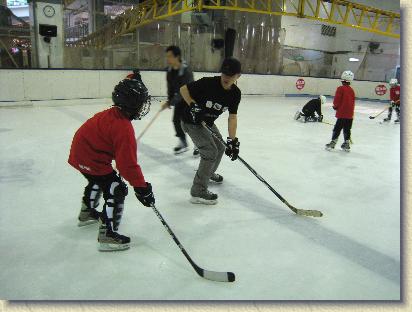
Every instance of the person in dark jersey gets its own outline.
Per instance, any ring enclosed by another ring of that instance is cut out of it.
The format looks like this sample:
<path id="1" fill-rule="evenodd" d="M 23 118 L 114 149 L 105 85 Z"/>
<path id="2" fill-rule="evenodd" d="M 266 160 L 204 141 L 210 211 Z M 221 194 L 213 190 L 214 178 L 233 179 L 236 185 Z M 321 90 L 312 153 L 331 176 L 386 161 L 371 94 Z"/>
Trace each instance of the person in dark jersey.
<path id="1" fill-rule="evenodd" d="M 222 157 L 225 152 L 232 160 L 236 160 L 238 156 L 240 143 L 236 136 L 237 126 L 237 114 L 238 108 L 241 98 L 241 92 L 235 83 L 241 74 L 241 63 L 236 59 L 231 57 L 224 60 L 221 67 L 221 76 L 209 77 L 205 77 L 182 87 L 180 92 L 187 105 L 186 105 L 182 119 L 182 128 L 191 138 L 199 150 L 201 159 L 190 191 L 192 203 L 216 204 L 218 196 L 208 190 L 208 184 L 211 180 L 216 183 L 223 183 L 223 177 L 216 173 Z M 229 111 L 228 122 L 228 128 L 227 149 L 202 125 L 203 122 L 213 129 L 214 133 L 221 137 L 220 133 L 214 122 L 225 111 Z"/>
<path id="2" fill-rule="evenodd" d="M 175 130 L 176 136 L 180 140 L 174 150 L 175 155 L 188 151 L 188 145 L 185 133 L 181 126 L 181 120 L 184 109 L 186 105 L 180 94 L 180 87 L 193 81 L 193 75 L 192 71 L 185 61 L 182 60 L 182 54 L 180 48 L 173 45 L 166 48 L 166 60 L 168 65 L 166 77 L 167 81 L 167 89 L 168 99 L 163 105 L 163 109 L 174 107 L 173 119 L 173 123 Z M 197 156 L 199 152 L 195 147 L 194 151 L 194 155 Z"/>
<path id="3" fill-rule="evenodd" d="M 301 111 L 296 112 L 294 119 L 296 120 L 300 120 L 306 122 L 323 122 L 322 107 L 320 107 L 326 103 L 326 97 L 322 95 L 321 94 L 318 98 L 314 99 L 312 99 L 308 102 L 304 106 Z"/>

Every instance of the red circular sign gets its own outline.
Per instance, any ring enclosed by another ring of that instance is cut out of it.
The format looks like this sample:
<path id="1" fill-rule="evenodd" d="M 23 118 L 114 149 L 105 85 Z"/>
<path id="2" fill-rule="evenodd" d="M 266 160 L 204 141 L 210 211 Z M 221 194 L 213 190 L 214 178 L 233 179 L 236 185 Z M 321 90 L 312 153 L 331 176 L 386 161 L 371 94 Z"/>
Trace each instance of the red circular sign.
<path id="1" fill-rule="evenodd" d="M 297 80 L 296 83 L 296 87 L 298 90 L 302 90 L 304 88 L 305 84 L 305 83 L 304 79 L 301 78 Z"/>
<path id="2" fill-rule="evenodd" d="M 387 92 L 387 87 L 385 85 L 381 84 L 382 85 L 377 85 L 375 88 L 375 93 L 380 96 L 385 95 Z"/>

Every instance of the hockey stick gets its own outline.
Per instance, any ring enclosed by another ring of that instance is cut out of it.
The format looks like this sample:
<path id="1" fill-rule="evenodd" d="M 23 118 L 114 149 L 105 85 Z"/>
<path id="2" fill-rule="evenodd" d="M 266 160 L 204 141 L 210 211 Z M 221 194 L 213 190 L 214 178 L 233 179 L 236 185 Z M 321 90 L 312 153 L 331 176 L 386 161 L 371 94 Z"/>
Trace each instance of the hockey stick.
<path id="1" fill-rule="evenodd" d="M 200 276 L 206 279 L 218 282 L 235 282 L 235 274 L 231 272 L 219 272 L 206 270 L 201 268 L 193 261 L 179 241 L 178 239 L 169 226 L 160 213 L 156 208 L 154 204 L 151 206 L 153 210 L 165 228 L 186 258 L 197 273 Z"/>
<path id="2" fill-rule="evenodd" d="M 259 175 L 248 163 L 239 156 L 238 157 L 239 161 L 240 161 L 264 184 L 286 205 L 291 210 L 298 215 L 305 216 L 318 217 L 322 217 L 323 213 L 317 210 L 309 210 L 299 209 L 293 206 L 286 201 L 274 188 Z M 203 122 L 203 125 L 211 134 L 214 137 L 222 144 L 227 148 L 228 147 L 226 143 L 223 139 L 218 136 L 208 125 Z"/>
<path id="3" fill-rule="evenodd" d="M 374 119 L 379 116 L 386 111 L 389 107 L 387 107 L 375 116 L 369 116 L 369 119 Z"/>
<path id="4" fill-rule="evenodd" d="M 143 130 L 140 134 L 136 139 L 136 141 L 137 143 L 149 128 L 152 124 L 157 118 L 163 110 L 162 106 L 160 109 L 153 117 Z"/>
<path id="5" fill-rule="evenodd" d="M 322 123 L 329 125 L 334 126 L 334 124 L 328 122 L 322 121 Z M 350 138 L 350 143 L 353 144 L 354 144 L 352 140 L 352 138 Z"/>

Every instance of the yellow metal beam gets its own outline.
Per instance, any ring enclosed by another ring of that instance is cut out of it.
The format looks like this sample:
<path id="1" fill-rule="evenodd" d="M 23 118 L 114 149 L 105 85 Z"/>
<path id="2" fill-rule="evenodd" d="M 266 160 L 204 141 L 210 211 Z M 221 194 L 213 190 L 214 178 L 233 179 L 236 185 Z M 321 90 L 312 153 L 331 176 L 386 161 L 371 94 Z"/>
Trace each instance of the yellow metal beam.
<path id="1" fill-rule="evenodd" d="M 259 14 L 293 16 L 337 25 L 341 25 L 389 37 L 400 38 L 400 14 L 363 5 L 344 0 L 227 0 L 224 5 L 218 0 L 212 0 L 205 4 L 203 0 L 193 0 L 190 6 L 187 0 L 148 0 L 126 11 L 102 29 L 79 41 L 74 45 L 89 45 L 103 47 L 121 36 L 134 31 L 139 27 L 155 21 L 164 19 L 181 14 L 185 12 L 208 10 L 220 10 L 235 11 Z"/>

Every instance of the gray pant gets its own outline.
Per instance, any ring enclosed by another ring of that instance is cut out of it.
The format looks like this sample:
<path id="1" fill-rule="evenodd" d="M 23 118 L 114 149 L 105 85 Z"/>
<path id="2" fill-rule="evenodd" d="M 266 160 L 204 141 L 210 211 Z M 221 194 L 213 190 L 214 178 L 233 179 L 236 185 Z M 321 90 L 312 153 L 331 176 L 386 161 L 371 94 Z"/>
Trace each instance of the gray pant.
<path id="1" fill-rule="evenodd" d="M 209 180 L 212 175 L 217 169 L 225 151 L 225 147 L 215 138 L 211 134 L 208 129 L 206 129 L 201 125 L 195 125 L 182 122 L 182 128 L 191 138 L 196 147 L 199 149 L 200 156 L 201 158 L 198 169 L 194 178 L 193 185 L 191 189 L 191 195 L 196 196 L 207 190 Z M 214 133 L 218 134 L 221 139 L 222 137 L 216 125 L 212 125 L 212 129 Z"/>

